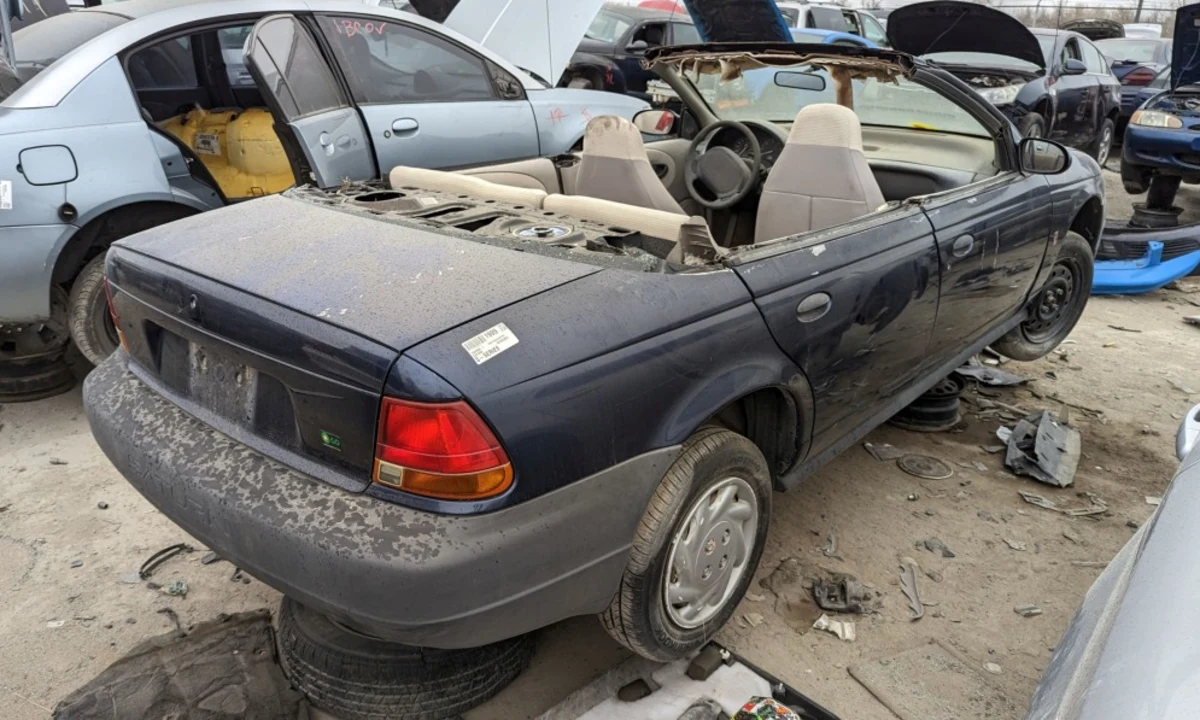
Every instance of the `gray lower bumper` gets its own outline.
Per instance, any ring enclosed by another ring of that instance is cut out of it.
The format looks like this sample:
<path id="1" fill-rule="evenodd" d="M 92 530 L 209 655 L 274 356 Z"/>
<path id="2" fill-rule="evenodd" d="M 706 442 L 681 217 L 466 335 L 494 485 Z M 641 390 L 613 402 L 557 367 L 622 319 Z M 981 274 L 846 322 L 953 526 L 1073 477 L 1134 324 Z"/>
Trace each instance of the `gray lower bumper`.
<path id="1" fill-rule="evenodd" d="M 136 489 L 172 520 L 226 558 L 287 595 L 363 631 L 402 643 L 449 648 L 476 646 L 521 634 L 572 616 L 602 611 L 615 591 L 640 517 L 661 476 L 680 451 L 676 446 L 643 455 L 518 506 L 480 516 L 439 516 L 340 490 L 273 461 L 196 420 L 141 382 L 126 368 L 127 356 L 120 351 L 89 375 L 84 390 L 85 407 L 94 436 L 111 461 Z"/>

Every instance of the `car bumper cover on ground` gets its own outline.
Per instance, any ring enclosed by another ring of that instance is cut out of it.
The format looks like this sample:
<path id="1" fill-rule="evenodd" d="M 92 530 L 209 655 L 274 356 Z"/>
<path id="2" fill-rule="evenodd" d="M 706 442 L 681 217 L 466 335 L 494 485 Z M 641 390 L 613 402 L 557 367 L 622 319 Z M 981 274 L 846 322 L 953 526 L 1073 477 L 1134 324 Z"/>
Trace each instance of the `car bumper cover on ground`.
<path id="1" fill-rule="evenodd" d="M 638 522 L 659 480 L 678 454 L 678 446 L 655 450 L 512 508 L 477 516 L 435 515 L 338 489 L 284 466 L 231 439 L 185 413 L 139 379 L 121 350 L 89 375 L 83 393 L 91 430 L 107 456 L 135 488 L 167 516 L 222 556 L 283 593 L 364 632 L 396 642 L 446 648 L 478 646 L 527 632 L 568 617 L 602 611 L 616 590 Z"/>

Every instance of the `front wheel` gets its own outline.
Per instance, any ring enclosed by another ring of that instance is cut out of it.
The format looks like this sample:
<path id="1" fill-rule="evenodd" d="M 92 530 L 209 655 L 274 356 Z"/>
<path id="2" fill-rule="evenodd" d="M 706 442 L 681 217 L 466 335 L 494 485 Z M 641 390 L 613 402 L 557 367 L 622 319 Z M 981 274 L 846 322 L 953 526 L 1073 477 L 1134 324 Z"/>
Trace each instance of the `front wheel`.
<path id="1" fill-rule="evenodd" d="M 1018 128 L 1022 136 L 1028 138 L 1040 138 L 1045 136 L 1046 132 L 1046 127 L 1044 118 L 1039 113 L 1029 113 L 1020 119 Z"/>
<path id="2" fill-rule="evenodd" d="M 731 616 L 752 580 L 764 546 L 771 513 L 771 479 L 766 461 L 759 449 L 746 438 L 727 429 L 702 428 L 684 443 L 683 451 L 661 481 L 638 526 L 619 590 L 601 617 L 605 629 L 616 641 L 645 658 L 664 662 L 682 657 L 705 645 Z"/>
<path id="3" fill-rule="evenodd" d="M 1091 154 L 1100 166 L 1103 169 L 1109 157 L 1115 133 L 1113 120 L 1106 118 L 1101 127 L 1094 145 L 1092 149 Z"/>
<path id="4" fill-rule="evenodd" d="M 993 349 L 1007 357 L 1023 361 L 1034 360 L 1044 356 L 1065 340 L 1081 317 L 1091 292 L 1094 267 L 1094 257 L 1090 244 L 1080 235 L 1069 230 L 1064 237 L 1049 276 L 1034 298 L 1028 318 L 993 344 Z"/>

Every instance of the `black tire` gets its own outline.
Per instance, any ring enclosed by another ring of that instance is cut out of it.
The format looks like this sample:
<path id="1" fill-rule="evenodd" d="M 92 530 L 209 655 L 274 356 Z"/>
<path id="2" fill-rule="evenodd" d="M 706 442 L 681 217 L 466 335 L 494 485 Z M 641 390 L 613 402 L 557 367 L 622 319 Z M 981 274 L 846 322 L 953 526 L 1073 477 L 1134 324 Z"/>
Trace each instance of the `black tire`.
<path id="1" fill-rule="evenodd" d="M 1106 118 L 1103 122 L 1095 141 L 1089 153 L 1096 161 L 1103 168 L 1109 158 L 1115 135 L 1115 127 L 1112 119 Z"/>
<path id="2" fill-rule="evenodd" d="M 98 365 L 118 348 L 119 342 L 115 328 L 109 312 L 104 284 L 104 267 L 105 253 L 101 253 L 86 264 L 72 284 L 68 306 L 68 320 L 71 337 L 83 357 L 94 366 Z"/>
<path id="3" fill-rule="evenodd" d="M 920 396 L 890 419 L 888 423 L 906 430 L 921 432 L 944 432 L 956 426 L 960 421 L 960 396 L 966 384 L 958 376 L 952 375 L 944 378 L 932 388 Z"/>
<path id="4" fill-rule="evenodd" d="M 1046 126 L 1045 119 L 1039 113 L 1031 112 L 1022 117 L 1018 124 L 1018 129 L 1023 137 L 1032 138 L 1037 138 L 1044 137 L 1046 133 Z"/>
<path id="5" fill-rule="evenodd" d="M 1092 286 L 1094 262 L 1091 246 L 1081 235 L 1070 231 L 1064 236 L 1048 280 L 1035 294 L 1030 317 L 991 346 L 1002 355 L 1016 360 L 1029 361 L 1043 357 L 1065 340 L 1080 318 L 1086 306 Z"/>
<path id="6" fill-rule="evenodd" d="M 529 665 L 534 647 L 531 634 L 476 648 L 460 650 L 438 650 L 385 642 L 348 630 L 286 596 L 281 603 L 278 624 L 278 639 L 281 667 L 291 683 L 317 706 L 344 720 L 387 720 L 455 718 L 497 694 Z"/>
<path id="7" fill-rule="evenodd" d="M 665 662 L 688 655 L 710 641 L 735 610 L 752 580 L 763 550 L 770 520 L 772 484 L 768 464 L 759 449 L 744 436 L 722 428 L 708 427 L 698 431 L 685 442 L 681 454 L 664 476 L 641 518 L 618 592 L 600 617 L 607 632 L 622 645 L 648 659 Z M 684 523 L 691 508 L 730 477 L 742 481 L 753 491 L 757 521 L 748 558 L 732 591 L 713 616 L 697 627 L 686 628 L 670 618 L 664 597 L 668 561 L 673 548 L 673 539 Z"/>
<path id="8" fill-rule="evenodd" d="M 1181 177 L 1156 174 L 1150 179 L 1145 206 L 1149 209 L 1170 211 L 1174 206 L 1174 202 L 1181 182 Z"/>
<path id="9" fill-rule="evenodd" d="M 1120 167 L 1120 172 L 1123 186 L 1127 193 L 1134 195 L 1138 195 L 1148 191 L 1151 177 L 1151 173 L 1145 168 L 1128 163 L 1122 156 Z"/>

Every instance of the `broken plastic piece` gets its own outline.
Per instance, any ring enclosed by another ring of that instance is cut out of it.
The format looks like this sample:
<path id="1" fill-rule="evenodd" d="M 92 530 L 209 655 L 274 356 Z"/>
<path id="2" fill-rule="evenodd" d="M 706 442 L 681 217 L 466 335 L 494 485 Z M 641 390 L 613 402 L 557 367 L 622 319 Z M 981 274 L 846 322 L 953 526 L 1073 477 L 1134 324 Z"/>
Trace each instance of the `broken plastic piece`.
<path id="1" fill-rule="evenodd" d="M 813 624 L 814 629 L 826 631 L 837 636 L 844 641 L 853 642 L 856 638 L 856 633 L 854 623 L 849 621 L 834 620 L 830 618 L 826 614 L 822 614 Z"/>
<path id="2" fill-rule="evenodd" d="M 1019 605 L 1014 607 L 1014 612 L 1023 617 L 1031 617 L 1040 615 L 1044 612 L 1041 608 L 1035 605 Z"/>
<path id="3" fill-rule="evenodd" d="M 1107 513 L 1109 509 L 1103 500 L 1093 494 L 1089 496 L 1093 505 L 1077 508 L 1062 508 L 1043 496 L 1035 493 L 1024 491 L 1018 491 L 1024 501 L 1045 509 L 1071 516 L 1089 516 Z"/>
<path id="4" fill-rule="evenodd" d="M 916 621 L 924 617 L 924 609 L 919 595 L 915 567 L 911 561 L 902 561 L 900 568 L 900 581 L 902 591 L 909 601 L 909 608 L 912 614 L 909 620 Z"/>
<path id="5" fill-rule="evenodd" d="M 883 461 L 894 460 L 904 456 L 906 453 L 892 445 L 885 443 L 873 443 L 867 442 L 862 445 L 876 460 Z"/>
<path id="6" fill-rule="evenodd" d="M 1079 432 L 1057 421 L 1050 411 L 1044 410 L 1025 417 L 1016 423 L 1007 442 L 1008 447 L 1005 457 L 1005 463 L 1015 474 L 1027 476 L 1046 484 L 1059 487 L 1066 487 L 1072 484 L 1081 454 L 1081 438 Z"/>

